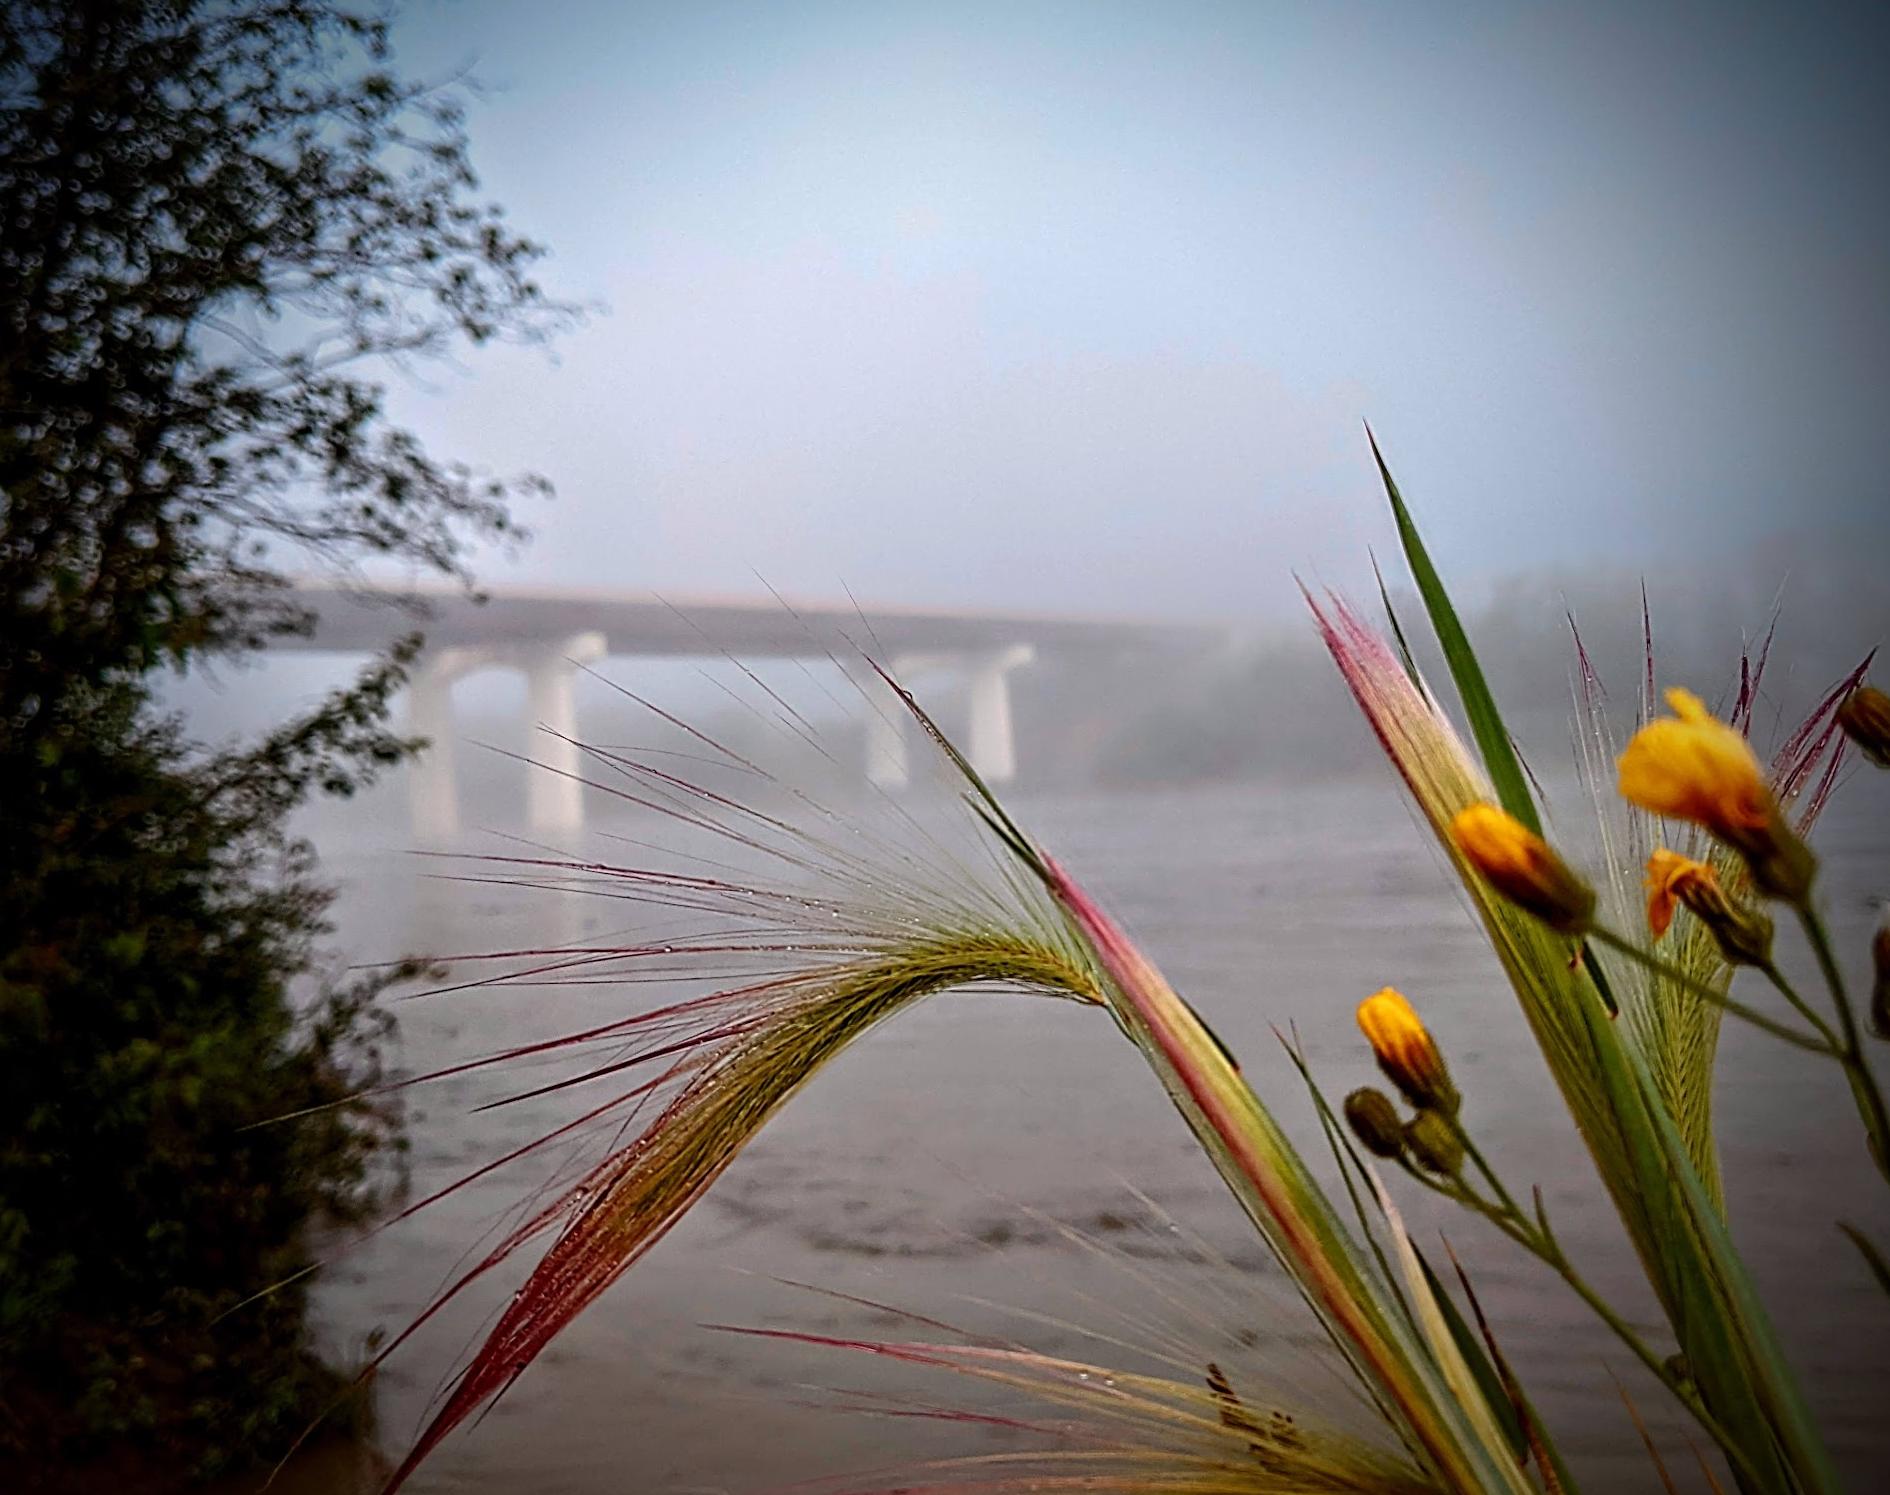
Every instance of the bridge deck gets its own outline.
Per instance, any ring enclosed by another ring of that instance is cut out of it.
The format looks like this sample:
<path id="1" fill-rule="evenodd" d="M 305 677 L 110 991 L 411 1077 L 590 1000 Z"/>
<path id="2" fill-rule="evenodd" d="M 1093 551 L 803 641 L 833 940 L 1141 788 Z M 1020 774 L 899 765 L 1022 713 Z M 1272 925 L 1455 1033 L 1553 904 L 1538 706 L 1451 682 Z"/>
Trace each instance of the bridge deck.
<path id="1" fill-rule="evenodd" d="M 1210 647 L 1223 630 L 1202 625 L 1018 613 L 1003 614 L 770 598 L 762 600 L 497 586 L 486 589 L 483 604 L 461 591 L 438 587 L 398 594 L 360 591 L 332 583 L 299 583 L 295 594 L 317 617 L 312 635 L 274 641 L 274 648 L 347 653 L 375 651 L 418 626 L 432 645 L 479 647 L 545 641 L 593 631 L 604 634 L 610 655 L 678 656 L 728 654 L 750 658 L 851 654 L 861 649 L 883 659 L 901 654 L 988 650 L 1025 643 L 1061 651 L 1186 650 Z M 403 600 L 426 604 L 424 617 L 398 605 Z"/>

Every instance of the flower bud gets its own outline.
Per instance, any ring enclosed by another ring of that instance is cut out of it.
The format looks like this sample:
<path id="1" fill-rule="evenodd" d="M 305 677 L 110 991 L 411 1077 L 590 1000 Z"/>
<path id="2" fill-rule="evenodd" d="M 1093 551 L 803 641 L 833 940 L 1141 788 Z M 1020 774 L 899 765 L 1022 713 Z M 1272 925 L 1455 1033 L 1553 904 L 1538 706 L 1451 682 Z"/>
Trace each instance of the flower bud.
<path id="1" fill-rule="evenodd" d="M 1879 767 L 1890 768 L 1890 695 L 1870 685 L 1859 685 L 1850 692 L 1838 709 L 1836 719 L 1843 731 L 1867 758 Z"/>
<path id="2" fill-rule="evenodd" d="M 1873 970 L 1873 984 L 1870 1010 L 1873 1028 L 1878 1037 L 1890 1039 L 1890 912 L 1886 912 L 1885 918 L 1879 925 L 1872 942 Z"/>
<path id="3" fill-rule="evenodd" d="M 1404 1140 L 1414 1160 L 1428 1171 L 1447 1177 L 1455 1177 L 1460 1170 L 1464 1155 L 1463 1144 L 1453 1125 L 1444 1115 L 1431 1111 L 1422 1111 L 1404 1128 Z"/>
<path id="4" fill-rule="evenodd" d="M 1452 838 L 1467 860 L 1502 896 L 1561 933 L 1579 935 L 1590 925 L 1596 901 L 1593 889 L 1567 866 L 1563 859 L 1541 838 L 1508 813 L 1489 803 L 1478 803 L 1457 814 L 1450 826 Z"/>
<path id="5" fill-rule="evenodd" d="M 1402 1122 L 1390 1098 L 1375 1088 L 1365 1087 L 1352 1091 L 1343 1102 L 1343 1114 L 1353 1134 L 1366 1150 L 1381 1158 L 1394 1159 L 1404 1154 L 1405 1146 Z"/>
<path id="6" fill-rule="evenodd" d="M 1810 851 L 1786 824 L 1751 747 L 1738 731 L 1712 717 L 1698 697 L 1685 690 L 1671 689 L 1665 694 L 1675 716 L 1650 722 L 1631 739 L 1619 762 L 1619 790 L 1627 800 L 1653 813 L 1696 823 L 1744 857 L 1756 887 L 1769 895 L 1800 903 L 1808 895 L 1816 863 Z"/>
<path id="7" fill-rule="evenodd" d="M 1662 848 L 1655 851 L 1647 863 L 1648 922 L 1656 941 L 1664 936 L 1671 923 L 1676 903 L 1689 909 L 1704 926 L 1729 964 L 1761 966 L 1769 962 L 1773 930 L 1772 920 L 1761 910 L 1738 902 L 1725 892 L 1713 867 Z"/>
<path id="8" fill-rule="evenodd" d="M 1421 1110 L 1438 1109 L 1454 1115 L 1461 1101 L 1441 1055 L 1407 998 L 1389 986 L 1362 1002 L 1357 1012 L 1358 1024 L 1371 1044 L 1381 1069 L 1413 1106 Z"/>

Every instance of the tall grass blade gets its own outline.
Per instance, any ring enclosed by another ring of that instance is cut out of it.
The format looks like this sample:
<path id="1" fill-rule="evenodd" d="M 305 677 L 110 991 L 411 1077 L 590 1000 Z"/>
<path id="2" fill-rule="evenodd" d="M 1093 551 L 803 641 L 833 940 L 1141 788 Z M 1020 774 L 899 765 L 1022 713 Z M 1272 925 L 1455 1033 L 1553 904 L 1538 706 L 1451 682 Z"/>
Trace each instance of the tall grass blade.
<path id="1" fill-rule="evenodd" d="M 1483 1450 L 1501 1460 L 1503 1468 L 1511 1473 L 1517 1483 L 1527 1487 L 1496 1408 L 1508 1405 L 1506 1400 L 1490 1401 L 1456 1334 L 1452 1314 L 1445 1311 L 1443 1295 L 1434 1290 L 1434 1280 L 1410 1239 L 1401 1216 L 1380 1180 L 1373 1176 L 1378 1205 L 1385 1216 L 1395 1251 L 1404 1273 L 1407 1299 L 1412 1303 L 1434 1360 L 1459 1409 L 1470 1423 Z"/>
<path id="2" fill-rule="evenodd" d="M 1766 1313 L 1716 1207 L 1693 1170 L 1685 1148 L 1642 1058 L 1627 1044 L 1602 1045 L 1606 1061 L 1626 1067 L 1660 1149 L 1688 1235 L 1676 1243 L 1676 1257 L 1686 1265 L 1689 1288 L 1696 1270 L 1704 1280 L 1705 1292 L 1698 1294 L 1703 1318 L 1675 1324 L 1708 1404 L 1723 1421 L 1739 1418 L 1747 1395 L 1761 1407 L 1777 1446 L 1745 1440 L 1746 1466 L 1735 1473 L 1763 1478 L 1783 1462 L 1790 1482 L 1807 1491 L 1834 1492 L 1842 1488 Z M 1705 1337 L 1705 1349 L 1693 1349 Z"/>
<path id="3" fill-rule="evenodd" d="M 1366 428 L 1372 454 L 1390 503 L 1404 553 L 1459 695 L 1465 714 L 1502 807 L 1538 834 L 1542 825 L 1520 761 L 1467 636 L 1372 433 Z"/>
<path id="4" fill-rule="evenodd" d="M 1531 1450 L 1530 1433 L 1524 1422 L 1522 1394 L 1508 1368 L 1494 1353 L 1494 1341 L 1488 1335 L 1488 1324 L 1482 1324 L 1484 1336 L 1481 1340 L 1471 1329 L 1422 1251 L 1412 1242 L 1412 1250 L 1423 1273 L 1429 1293 L 1446 1324 L 1458 1352 L 1473 1373 L 1484 1400 L 1493 1411 L 1518 1462 L 1523 1462 Z M 1467 1292 L 1468 1283 L 1459 1264 L 1457 1271 Z"/>
<path id="5" fill-rule="evenodd" d="M 1105 991 L 1116 1019 L 1144 1054 L 1222 1176 L 1389 1421 L 1441 1482 L 1454 1490 L 1527 1490 L 1492 1415 L 1460 1358 L 1440 1375 L 1435 1355 L 1455 1357 L 1454 1346 L 1414 1341 L 1395 1303 L 1292 1146 L 1221 1046 L 1150 961 L 1052 859 L 1039 857 L 1049 888 L 1091 947 L 1108 980 Z"/>
<path id="6" fill-rule="evenodd" d="M 1416 682 L 1419 676 L 1419 671 L 1393 604 L 1385 581 L 1374 554 L 1371 559 L 1373 573 L 1388 626 L 1407 674 Z"/>
<path id="7" fill-rule="evenodd" d="M 1534 1459 L 1547 1495 L 1564 1495 L 1576 1488 L 1556 1446 L 1503 1352 L 1464 1267 L 1446 1242 L 1446 1249 L 1461 1287 L 1475 1317 L 1483 1344 L 1520 1425 L 1524 1442 Z M 1440 1286 L 1436 1286 L 1440 1301 L 1450 1301 Z"/>
<path id="8" fill-rule="evenodd" d="M 1838 1228 L 1859 1252 L 1877 1285 L 1885 1294 L 1890 1295 L 1890 1262 L 1861 1229 L 1850 1222 L 1838 1221 Z"/>
<path id="9" fill-rule="evenodd" d="M 1681 1495 L 1652 1436 L 1627 1390 L 1617 1379 L 1617 1390 L 1633 1424 L 1654 1467 L 1665 1495 Z"/>

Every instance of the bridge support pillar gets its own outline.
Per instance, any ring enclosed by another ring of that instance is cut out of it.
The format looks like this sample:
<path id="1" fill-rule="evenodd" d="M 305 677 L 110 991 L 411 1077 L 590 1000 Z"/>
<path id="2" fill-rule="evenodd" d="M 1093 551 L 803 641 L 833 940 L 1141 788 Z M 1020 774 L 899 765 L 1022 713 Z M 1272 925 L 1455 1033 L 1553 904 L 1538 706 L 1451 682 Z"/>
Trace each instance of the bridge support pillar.
<path id="1" fill-rule="evenodd" d="M 871 784 L 886 789 L 904 788 L 910 781 L 910 763 L 907 733 L 910 713 L 904 701 L 875 674 L 860 682 L 866 705 L 866 773 Z M 894 678 L 902 681 L 910 666 L 905 659 L 893 659 L 888 669 Z"/>
<path id="2" fill-rule="evenodd" d="M 1008 673 L 1036 658 L 1033 645 L 1018 644 L 979 654 L 928 653 L 897 656 L 889 664 L 890 673 L 903 685 L 920 673 L 957 673 L 965 684 L 969 725 L 960 743 L 971 765 L 988 783 L 1009 783 L 1016 775 L 1016 754 Z M 905 703 L 876 677 L 862 683 L 870 710 L 865 724 L 868 780 L 883 788 L 902 788 L 910 782 L 909 736 L 911 715 Z"/>
<path id="3" fill-rule="evenodd" d="M 1010 671 L 1031 662 L 1036 655 L 1033 646 L 1014 645 L 968 661 L 968 689 L 969 723 L 966 752 L 972 767 L 990 784 L 1010 783 L 1016 776 L 1016 755 L 1008 677 Z"/>
<path id="4" fill-rule="evenodd" d="M 584 632 L 531 651 L 520 660 L 527 680 L 529 711 L 539 730 L 526 751 L 534 763 L 527 769 L 527 809 L 530 828 L 542 831 L 570 831 L 583 827 L 582 754 L 579 747 L 573 685 L 578 667 L 603 658 L 607 644 L 601 632 Z"/>
<path id="5" fill-rule="evenodd" d="M 423 656 L 410 678 L 407 717 L 410 734 L 428 739 L 428 744 L 408 768 L 408 787 L 412 828 L 416 839 L 424 843 L 449 838 L 459 830 L 459 812 L 452 693 L 453 682 L 465 671 L 467 662 L 462 650 L 451 649 Z"/>

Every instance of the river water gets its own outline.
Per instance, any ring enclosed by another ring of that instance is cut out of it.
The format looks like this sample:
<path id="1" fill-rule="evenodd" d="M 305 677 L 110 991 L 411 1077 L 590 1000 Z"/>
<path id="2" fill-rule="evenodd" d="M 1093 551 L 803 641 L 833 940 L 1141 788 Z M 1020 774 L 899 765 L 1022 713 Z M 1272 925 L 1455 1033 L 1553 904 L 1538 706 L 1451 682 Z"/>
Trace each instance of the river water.
<path id="1" fill-rule="evenodd" d="M 862 1407 L 1016 1409 L 992 1389 L 851 1352 L 740 1337 L 706 1325 L 782 1328 L 840 1337 L 925 1337 L 876 1303 L 1069 1356 L 1146 1370 L 1155 1349 L 1189 1365 L 1216 1362 L 1295 1403 L 1363 1428 L 1312 1328 L 1138 1057 L 1097 1013 L 1068 1004 L 974 992 L 931 1000 L 866 1037 L 797 1097 L 687 1219 L 532 1366 L 484 1421 L 451 1437 L 410 1486 L 418 1492 L 740 1492 L 1019 1446 L 1000 1429 Z M 1515 1187 L 1540 1183 L 1567 1250 L 1636 1321 L 1652 1323 L 1646 1291 L 1523 1022 L 1441 861 L 1386 774 L 1354 782 L 1124 794 L 1016 795 L 1018 817 L 1098 893 L 1212 1023 L 1308 1155 L 1325 1156 L 1306 1100 L 1273 1031 L 1296 1027 L 1314 1067 L 1334 1093 L 1375 1078 L 1350 1013 L 1363 994 L 1394 983 L 1418 1001 L 1449 1055 L 1472 1125 Z M 1830 1222 L 1840 1214 L 1886 1238 L 1890 1222 L 1835 1070 L 1761 1035 L 1728 1026 L 1717 1090 L 1731 1218 L 1853 1489 L 1873 1489 L 1889 1448 L 1890 1309 Z M 1621 1394 L 1628 1390 L 1686 1489 L 1704 1488 L 1677 1413 L 1563 1287 L 1479 1223 L 1407 1185 L 1397 1195 L 1420 1241 L 1444 1230 L 1471 1273 L 1501 1341 L 1590 1490 L 1659 1488 Z M 359 960 L 613 938 L 634 927 L 634 912 L 566 894 L 438 881 L 376 814 L 324 837 L 325 869 L 342 885 L 337 942 Z M 411 1321 L 479 1237 L 526 1196 L 530 1175 L 500 1172 L 347 1252 L 317 1289 L 323 1333 L 342 1356 Z M 401 1004 L 400 1066 L 424 1069 L 659 1002 L 647 987 L 519 987 L 458 993 Z M 474 1106 L 521 1088 L 520 1076 L 468 1075 L 422 1090 L 409 1111 L 414 1189 L 428 1192 L 577 1113 L 570 1096 L 474 1115 Z M 1861 981 L 1874 897 L 1890 885 L 1890 799 L 1879 776 L 1845 785 L 1818 835 L 1837 938 Z M 377 1381 L 383 1440 L 402 1448 L 459 1357 L 519 1279 L 517 1272 L 458 1303 L 394 1358 Z M 629 860 L 607 814 L 576 850 Z M 507 842 L 467 835 L 465 848 L 513 851 Z"/>

